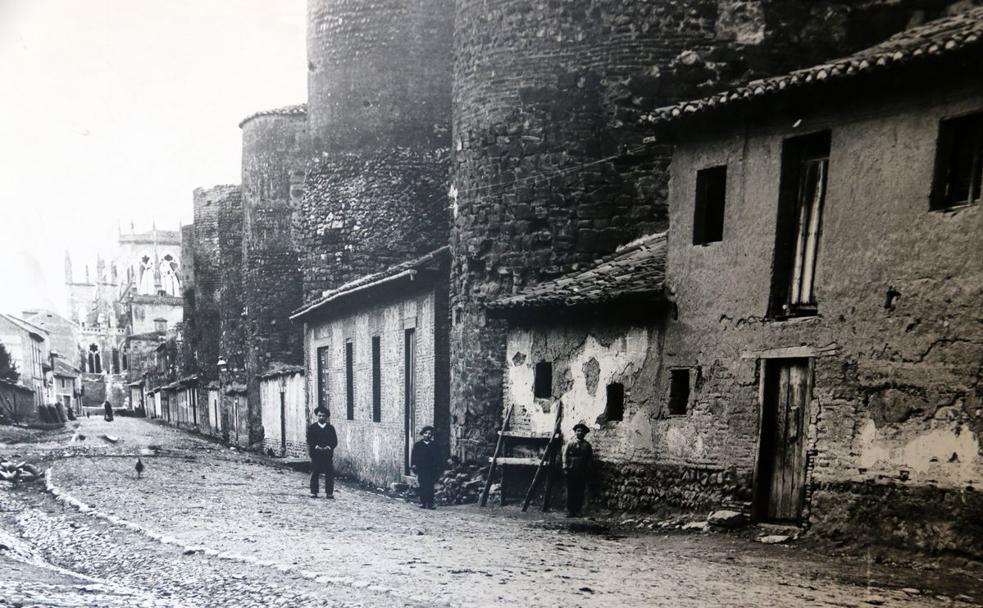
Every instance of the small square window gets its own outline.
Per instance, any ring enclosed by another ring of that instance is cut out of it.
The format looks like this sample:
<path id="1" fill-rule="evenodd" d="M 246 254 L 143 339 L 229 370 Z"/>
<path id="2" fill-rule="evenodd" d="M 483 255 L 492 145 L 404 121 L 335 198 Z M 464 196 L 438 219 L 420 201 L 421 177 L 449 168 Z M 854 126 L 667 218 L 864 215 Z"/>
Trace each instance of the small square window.
<path id="1" fill-rule="evenodd" d="M 669 415 L 686 415 L 690 394 L 690 369 L 672 369 L 670 375 Z"/>
<path id="2" fill-rule="evenodd" d="M 607 384 L 606 393 L 607 398 L 604 417 L 606 421 L 619 421 L 623 420 L 624 412 L 624 398 L 625 394 L 623 384 L 618 383 Z"/>
<path id="3" fill-rule="evenodd" d="M 699 170 L 697 174 L 693 240 L 693 245 L 700 245 L 722 241 L 725 209 L 727 165 L 723 165 Z"/>
<path id="4" fill-rule="evenodd" d="M 981 191 L 981 173 L 983 173 L 983 113 L 977 113 L 972 115 L 944 120 L 940 123 L 931 201 L 931 209 L 938 210 L 979 202 Z"/>
<path id="5" fill-rule="evenodd" d="M 535 365 L 534 394 L 534 398 L 548 398 L 552 397 L 552 362 L 540 362 Z"/>

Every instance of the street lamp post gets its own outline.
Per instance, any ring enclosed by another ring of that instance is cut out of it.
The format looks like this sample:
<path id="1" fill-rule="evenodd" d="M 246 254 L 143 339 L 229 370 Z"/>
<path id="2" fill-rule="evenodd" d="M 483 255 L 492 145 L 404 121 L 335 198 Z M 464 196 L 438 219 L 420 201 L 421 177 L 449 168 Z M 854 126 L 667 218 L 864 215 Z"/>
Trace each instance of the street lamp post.
<path id="1" fill-rule="evenodd" d="M 223 423 L 221 426 L 223 437 L 227 442 L 229 435 L 228 422 L 228 418 L 225 414 L 223 382 L 225 374 L 228 368 L 228 363 L 221 355 L 217 361 L 219 387 L 218 406 L 221 411 L 219 415 Z"/>

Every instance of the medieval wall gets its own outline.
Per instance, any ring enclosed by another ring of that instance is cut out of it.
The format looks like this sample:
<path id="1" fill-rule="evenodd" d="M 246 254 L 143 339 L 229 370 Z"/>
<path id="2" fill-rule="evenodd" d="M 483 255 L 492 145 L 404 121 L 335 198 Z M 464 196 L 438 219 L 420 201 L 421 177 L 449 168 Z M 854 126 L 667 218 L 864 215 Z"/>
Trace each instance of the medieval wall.
<path id="1" fill-rule="evenodd" d="M 186 320 L 184 326 L 184 343 L 193 355 L 193 368 L 186 371 L 199 374 L 202 382 L 217 381 L 217 364 L 221 339 L 220 302 L 221 289 L 225 276 L 220 248 L 219 217 L 222 207 L 228 205 L 230 198 L 238 200 L 239 188 L 234 185 L 222 185 L 207 189 L 199 188 L 194 191 L 193 265 L 195 269 L 195 279 L 192 290 L 185 293 Z M 189 265 L 187 258 L 184 266 Z"/>
<path id="2" fill-rule="evenodd" d="M 678 304 L 678 321 L 669 325 L 665 345 L 665 365 L 698 369 L 693 410 L 684 420 L 661 422 L 666 451 L 675 425 L 683 432 L 678 454 L 692 463 L 704 458 L 731 465 L 750 482 L 757 460 L 763 363 L 770 358 L 806 357 L 812 364 L 811 400 L 806 404 L 805 517 L 818 534 L 912 544 L 923 549 L 977 553 L 982 532 L 978 524 L 983 507 L 978 489 L 983 481 L 983 403 L 980 388 L 983 335 L 980 324 L 983 278 L 983 258 L 976 254 L 983 218 L 979 204 L 947 211 L 929 211 L 940 119 L 983 110 L 983 91 L 977 83 L 960 90 L 936 82 L 916 94 L 892 95 L 881 101 L 799 112 L 800 128 L 793 131 L 791 119 L 753 126 L 747 138 L 741 131 L 679 146 L 674 160 L 668 276 Z M 768 316 L 783 139 L 826 129 L 831 133 L 829 168 L 815 281 L 818 315 L 781 321 Z M 699 168 L 727 164 L 726 200 L 723 239 L 705 246 L 692 245 L 695 173 Z M 667 381 L 664 376 L 652 382 L 653 394 L 635 396 L 656 403 Z"/>
<path id="3" fill-rule="evenodd" d="M 310 301 L 324 290 L 426 253 L 448 243 L 447 180 L 450 132 L 451 66 L 453 9 L 451 0 L 375 0 L 371 2 L 313 0 L 308 3 L 309 119 L 313 149 L 320 154 L 310 169 L 303 206 L 303 251 L 304 297 Z"/>
<path id="4" fill-rule="evenodd" d="M 301 105 L 256 114 L 240 123 L 243 136 L 242 182 L 243 236 L 242 282 L 246 347 L 245 362 L 249 402 L 258 405 L 250 415 L 252 441 L 258 441 L 262 436 L 258 409 L 259 385 L 256 375 L 266 371 L 274 363 L 299 364 L 302 360 L 302 334 L 289 322 L 288 315 L 302 304 L 298 246 L 294 233 L 294 214 L 301 200 L 304 169 L 308 156 L 306 113 Z"/>
<path id="5" fill-rule="evenodd" d="M 694 0 L 656 3 L 632 0 L 553 2 L 546 0 L 460 0 L 456 13 L 451 190 L 456 196 L 451 243 L 454 251 L 451 306 L 454 314 L 452 392 L 453 413 L 465 444 L 491 446 L 501 410 L 501 364 L 505 355 L 504 324 L 486 319 L 481 305 L 488 300 L 562 273 L 610 251 L 639 235 L 665 229 L 669 148 L 658 144 L 640 118 L 651 109 L 684 98 L 695 97 L 760 76 L 783 72 L 864 47 L 923 19 L 938 16 L 951 2 L 898 2 Z"/>

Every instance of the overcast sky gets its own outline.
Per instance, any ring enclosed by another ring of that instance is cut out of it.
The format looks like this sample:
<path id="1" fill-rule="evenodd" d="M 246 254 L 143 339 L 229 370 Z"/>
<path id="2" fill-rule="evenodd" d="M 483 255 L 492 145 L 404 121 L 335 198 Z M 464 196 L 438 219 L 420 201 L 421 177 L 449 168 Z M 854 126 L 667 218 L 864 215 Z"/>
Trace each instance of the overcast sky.
<path id="1" fill-rule="evenodd" d="M 179 223 L 191 223 L 193 188 L 240 181 L 241 134 L 237 122 L 255 111 L 306 101 L 305 0 L 0 0 L 0 254 L 0 312 L 17 312 L 30 306 L 63 310 L 64 251 L 72 253 L 77 278 L 82 276 L 85 263 L 93 264 L 97 252 L 111 253 L 119 225 L 147 231 L 155 220 L 158 228 L 177 229 Z"/>

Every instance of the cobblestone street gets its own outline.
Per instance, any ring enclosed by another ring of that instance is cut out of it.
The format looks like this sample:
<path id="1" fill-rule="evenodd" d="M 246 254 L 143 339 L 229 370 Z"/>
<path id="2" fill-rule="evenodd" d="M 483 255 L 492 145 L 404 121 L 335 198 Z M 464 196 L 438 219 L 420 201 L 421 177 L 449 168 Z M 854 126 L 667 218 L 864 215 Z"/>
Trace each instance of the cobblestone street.
<path id="1" fill-rule="evenodd" d="M 304 475 L 145 420 L 120 417 L 113 423 L 84 418 L 75 435 L 61 434 L 58 441 L 3 446 L 4 455 L 50 459 L 49 493 L 42 484 L 0 487 L 0 560 L 0 606 L 479 606 L 502 605 L 549 606 L 970 606 L 979 581 L 916 571 L 825 558 L 794 548 L 762 545 L 730 534 L 594 534 L 572 531 L 561 518 L 532 513 L 521 517 L 514 509 L 456 507 L 421 512 L 416 506 L 341 483 L 335 501 L 309 499 Z M 140 480 L 133 468 L 138 453 L 148 467 Z"/>

